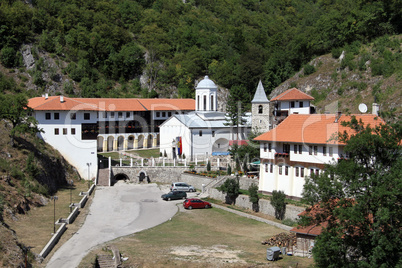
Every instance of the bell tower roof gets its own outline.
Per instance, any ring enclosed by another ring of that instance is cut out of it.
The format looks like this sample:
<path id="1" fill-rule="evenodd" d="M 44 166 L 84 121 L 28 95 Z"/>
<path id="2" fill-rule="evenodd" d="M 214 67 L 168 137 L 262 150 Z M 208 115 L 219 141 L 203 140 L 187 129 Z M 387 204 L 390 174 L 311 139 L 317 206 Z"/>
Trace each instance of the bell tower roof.
<path id="1" fill-rule="evenodd" d="M 269 101 L 267 97 L 263 86 L 261 80 L 260 80 L 258 84 L 258 86 L 253 99 L 252 102 L 253 103 L 269 103 Z"/>

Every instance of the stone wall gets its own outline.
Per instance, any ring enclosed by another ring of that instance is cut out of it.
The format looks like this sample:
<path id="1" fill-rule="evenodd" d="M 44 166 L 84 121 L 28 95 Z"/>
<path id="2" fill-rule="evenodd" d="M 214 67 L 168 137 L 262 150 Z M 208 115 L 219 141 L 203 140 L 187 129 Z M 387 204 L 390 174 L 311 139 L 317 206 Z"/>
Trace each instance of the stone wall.
<path id="1" fill-rule="evenodd" d="M 298 214 L 304 211 L 306 209 L 292 205 L 287 205 L 286 208 L 285 219 L 289 219 L 296 220 L 298 219 Z M 272 216 L 275 216 L 275 211 L 271 204 L 269 200 L 259 199 L 259 211 L 264 214 Z M 249 200 L 249 195 L 240 195 L 236 200 L 235 205 L 239 207 L 252 210 L 252 204 Z M 209 188 L 208 193 L 209 197 L 218 200 L 225 201 L 226 195 L 214 188 Z"/>

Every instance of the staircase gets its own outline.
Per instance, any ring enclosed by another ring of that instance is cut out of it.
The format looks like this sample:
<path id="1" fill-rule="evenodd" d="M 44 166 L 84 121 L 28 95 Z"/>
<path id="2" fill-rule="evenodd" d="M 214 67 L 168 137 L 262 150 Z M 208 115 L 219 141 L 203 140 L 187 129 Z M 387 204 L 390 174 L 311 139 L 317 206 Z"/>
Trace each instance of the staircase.
<path id="1" fill-rule="evenodd" d="M 109 169 L 107 168 L 105 169 L 99 169 L 98 174 L 98 181 L 97 185 L 100 186 L 109 186 Z"/>

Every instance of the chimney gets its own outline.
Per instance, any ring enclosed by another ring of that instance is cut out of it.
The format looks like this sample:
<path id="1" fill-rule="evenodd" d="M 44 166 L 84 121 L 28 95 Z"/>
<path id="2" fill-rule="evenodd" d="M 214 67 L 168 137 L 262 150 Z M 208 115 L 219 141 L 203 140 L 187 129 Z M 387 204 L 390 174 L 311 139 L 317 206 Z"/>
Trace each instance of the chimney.
<path id="1" fill-rule="evenodd" d="M 342 113 L 343 112 L 339 111 L 338 110 L 337 115 L 334 122 L 337 123 L 338 123 L 338 121 L 340 118 L 342 114 Z"/>
<path id="2" fill-rule="evenodd" d="M 378 116 L 379 110 L 379 104 L 375 103 L 373 103 L 372 106 L 372 114 Z"/>
<path id="3" fill-rule="evenodd" d="M 46 93 L 45 96 L 45 100 L 49 99 L 48 98 L 48 93 Z"/>
<path id="4" fill-rule="evenodd" d="M 60 102 L 63 103 L 64 101 L 64 96 L 60 96 Z"/>

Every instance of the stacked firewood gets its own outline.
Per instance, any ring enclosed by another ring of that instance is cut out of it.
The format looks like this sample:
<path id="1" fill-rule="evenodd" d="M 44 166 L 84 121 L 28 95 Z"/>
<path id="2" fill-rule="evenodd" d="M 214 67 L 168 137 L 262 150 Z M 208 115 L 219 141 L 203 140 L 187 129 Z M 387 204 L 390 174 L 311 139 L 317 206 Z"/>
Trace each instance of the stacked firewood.
<path id="1" fill-rule="evenodd" d="M 273 236 L 262 242 L 263 245 L 273 246 L 284 247 L 289 247 L 295 245 L 296 245 L 296 235 L 293 233 L 287 232 L 283 232 Z"/>

